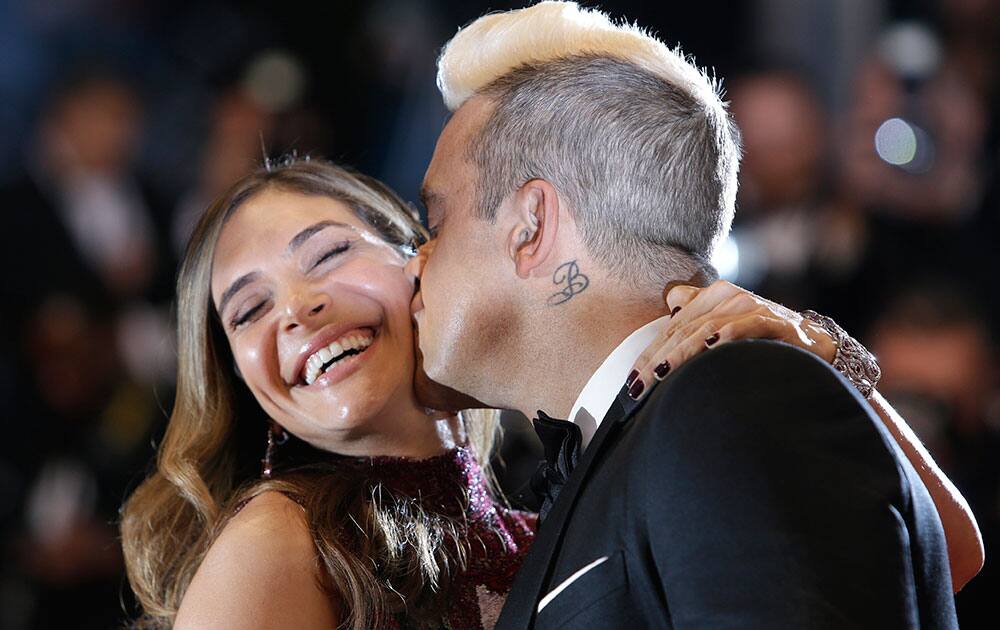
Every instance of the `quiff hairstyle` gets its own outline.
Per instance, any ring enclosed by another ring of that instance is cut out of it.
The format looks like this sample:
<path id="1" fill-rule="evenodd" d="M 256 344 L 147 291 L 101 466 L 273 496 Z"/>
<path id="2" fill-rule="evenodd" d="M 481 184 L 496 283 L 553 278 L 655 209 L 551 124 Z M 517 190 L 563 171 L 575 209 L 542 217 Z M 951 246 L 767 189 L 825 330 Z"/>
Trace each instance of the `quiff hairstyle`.
<path id="1" fill-rule="evenodd" d="M 573 213 L 588 251 L 615 275 L 661 287 L 666 281 L 700 276 L 706 283 L 716 275 L 710 261 L 716 245 L 728 233 L 734 213 L 740 152 L 739 133 L 721 98 L 720 85 L 681 53 L 670 48 L 638 26 L 613 23 L 606 14 L 567 2 L 543 2 L 528 8 L 483 16 L 460 30 L 445 46 L 438 60 L 437 82 L 447 107 L 453 112 L 473 96 L 485 96 L 495 106 L 468 146 L 468 159 L 478 168 L 477 215 L 491 222 L 506 196 L 534 177 L 552 182 Z"/>

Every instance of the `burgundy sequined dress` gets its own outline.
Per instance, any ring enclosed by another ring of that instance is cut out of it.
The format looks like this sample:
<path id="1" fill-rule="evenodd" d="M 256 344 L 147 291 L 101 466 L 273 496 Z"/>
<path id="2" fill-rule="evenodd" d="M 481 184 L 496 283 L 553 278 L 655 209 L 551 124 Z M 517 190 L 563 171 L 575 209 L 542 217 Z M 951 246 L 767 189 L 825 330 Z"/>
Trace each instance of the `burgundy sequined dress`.
<path id="1" fill-rule="evenodd" d="M 367 478 L 379 481 L 396 496 L 404 496 L 417 500 L 425 510 L 443 515 L 460 524 L 460 533 L 467 543 L 468 555 L 464 566 L 452 580 L 447 615 L 442 627 L 458 630 L 488 630 L 493 628 L 509 589 L 534 536 L 537 515 L 509 509 L 493 501 L 481 469 L 472 454 L 466 448 L 456 448 L 438 456 L 420 460 L 390 457 L 360 458 L 344 458 L 340 464 L 359 468 Z M 406 628 L 405 620 L 395 620 L 390 628 Z"/>

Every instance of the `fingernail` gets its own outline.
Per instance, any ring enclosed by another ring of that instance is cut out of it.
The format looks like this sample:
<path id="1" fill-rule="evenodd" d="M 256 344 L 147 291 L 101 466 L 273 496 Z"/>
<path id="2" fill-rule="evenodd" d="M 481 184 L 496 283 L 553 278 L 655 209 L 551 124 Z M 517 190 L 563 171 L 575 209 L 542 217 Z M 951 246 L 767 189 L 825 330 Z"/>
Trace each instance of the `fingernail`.
<path id="1" fill-rule="evenodd" d="M 644 384 L 642 379 L 636 379 L 629 388 L 628 394 L 633 400 L 637 400 L 644 390 Z"/>
<path id="2" fill-rule="evenodd" d="M 663 380 L 669 372 L 671 368 L 669 362 L 665 360 L 654 368 L 654 376 L 659 380 Z"/>
<path id="3" fill-rule="evenodd" d="M 710 347 L 719 341 L 720 337 L 719 333 L 715 333 L 705 339 L 705 345 Z"/>
<path id="4" fill-rule="evenodd" d="M 639 375 L 638 371 L 633 369 L 628 376 L 625 384 L 627 388 L 631 388 L 633 383 Z"/>
<path id="5" fill-rule="evenodd" d="M 671 317 L 675 316 L 681 309 L 681 306 L 677 306 L 672 309 L 672 310 L 670 314 Z"/>

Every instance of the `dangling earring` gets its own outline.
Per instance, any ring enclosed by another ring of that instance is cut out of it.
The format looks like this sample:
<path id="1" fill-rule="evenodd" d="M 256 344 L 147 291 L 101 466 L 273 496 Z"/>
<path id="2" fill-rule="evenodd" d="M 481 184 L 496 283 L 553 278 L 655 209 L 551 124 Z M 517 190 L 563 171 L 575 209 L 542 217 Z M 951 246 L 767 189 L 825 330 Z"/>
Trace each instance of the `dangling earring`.
<path id="1" fill-rule="evenodd" d="M 264 457 L 262 460 L 262 477 L 265 479 L 271 479 L 273 471 L 273 458 L 276 447 L 284 444 L 288 439 L 288 433 L 281 427 L 272 421 L 268 426 L 267 433 L 267 443 Z"/>

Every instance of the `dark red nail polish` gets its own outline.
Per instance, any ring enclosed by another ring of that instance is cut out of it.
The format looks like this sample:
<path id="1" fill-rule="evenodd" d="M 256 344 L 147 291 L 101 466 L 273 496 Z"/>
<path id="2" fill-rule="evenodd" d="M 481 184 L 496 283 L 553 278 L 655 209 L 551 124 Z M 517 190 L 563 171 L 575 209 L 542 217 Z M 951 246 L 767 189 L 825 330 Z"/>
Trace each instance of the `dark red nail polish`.
<path id="1" fill-rule="evenodd" d="M 720 337 L 719 333 L 715 333 L 705 339 L 705 344 L 710 347 L 719 341 Z"/>
<path id="2" fill-rule="evenodd" d="M 677 306 L 672 309 L 672 310 L 670 314 L 671 317 L 675 316 L 681 309 L 681 306 Z"/>
<path id="3" fill-rule="evenodd" d="M 631 388 L 633 383 L 639 375 L 638 371 L 633 369 L 628 376 L 625 384 L 627 388 Z"/>
<path id="4" fill-rule="evenodd" d="M 633 400 L 637 400 L 644 390 L 644 382 L 640 379 L 636 379 L 629 388 L 628 393 Z"/>
<path id="5" fill-rule="evenodd" d="M 669 372 L 671 368 L 669 362 L 665 360 L 654 368 L 654 374 L 656 378 L 660 380 L 664 379 Z"/>

